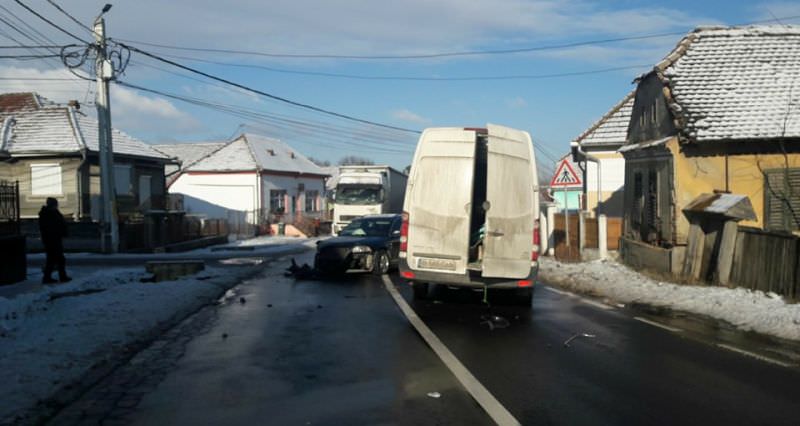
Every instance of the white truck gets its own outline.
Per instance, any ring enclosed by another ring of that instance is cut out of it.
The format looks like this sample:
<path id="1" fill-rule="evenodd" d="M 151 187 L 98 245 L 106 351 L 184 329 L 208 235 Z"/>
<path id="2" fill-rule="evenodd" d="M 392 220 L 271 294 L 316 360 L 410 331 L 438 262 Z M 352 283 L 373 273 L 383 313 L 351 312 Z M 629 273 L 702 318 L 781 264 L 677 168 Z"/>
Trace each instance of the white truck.
<path id="1" fill-rule="evenodd" d="M 376 165 L 369 166 L 341 166 L 335 188 L 333 200 L 333 220 L 332 233 L 335 235 L 355 218 L 370 214 L 400 213 L 402 211 L 407 181 L 406 175 L 388 166 Z"/>

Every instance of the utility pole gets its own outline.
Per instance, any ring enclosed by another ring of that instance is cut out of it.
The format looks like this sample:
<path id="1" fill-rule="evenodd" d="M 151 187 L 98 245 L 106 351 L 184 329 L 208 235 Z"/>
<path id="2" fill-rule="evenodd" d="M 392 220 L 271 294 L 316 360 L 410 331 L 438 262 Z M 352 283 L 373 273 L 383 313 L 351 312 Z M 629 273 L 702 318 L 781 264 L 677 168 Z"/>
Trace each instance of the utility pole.
<path id="1" fill-rule="evenodd" d="M 97 45 L 97 51 L 95 69 L 97 88 L 97 97 L 96 101 L 99 126 L 98 130 L 102 204 L 102 221 L 101 244 L 103 253 L 117 253 L 119 248 L 119 238 L 117 216 L 117 208 L 114 178 L 114 169 L 109 90 L 109 82 L 113 77 L 114 70 L 111 63 L 107 58 L 104 15 L 112 6 L 107 3 L 94 22 L 94 34 Z M 107 239 L 110 233 L 110 247 L 108 246 Z"/>

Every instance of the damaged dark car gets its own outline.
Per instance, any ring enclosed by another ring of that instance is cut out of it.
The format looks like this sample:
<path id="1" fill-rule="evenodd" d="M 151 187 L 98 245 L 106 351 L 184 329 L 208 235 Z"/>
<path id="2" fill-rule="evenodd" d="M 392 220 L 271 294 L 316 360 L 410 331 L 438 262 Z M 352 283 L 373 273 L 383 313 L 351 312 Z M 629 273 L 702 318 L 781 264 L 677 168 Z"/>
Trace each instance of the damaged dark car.
<path id="1" fill-rule="evenodd" d="M 401 216 L 396 214 L 382 214 L 365 216 L 355 219 L 340 231 L 339 236 L 323 241 L 318 242 L 314 266 L 317 271 L 324 274 L 340 274 L 350 271 L 372 272 L 377 275 L 386 274 L 392 268 L 398 265 L 401 221 Z"/>

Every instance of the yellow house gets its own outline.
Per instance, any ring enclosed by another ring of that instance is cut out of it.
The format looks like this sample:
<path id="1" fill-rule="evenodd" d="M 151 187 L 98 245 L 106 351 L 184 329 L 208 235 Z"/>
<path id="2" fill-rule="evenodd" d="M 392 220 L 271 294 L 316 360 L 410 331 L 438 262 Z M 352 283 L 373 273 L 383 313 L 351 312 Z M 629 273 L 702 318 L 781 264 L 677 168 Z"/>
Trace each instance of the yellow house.
<path id="1" fill-rule="evenodd" d="M 717 192 L 748 196 L 757 217 L 753 221 L 742 221 L 740 225 L 790 232 L 800 231 L 800 26 L 702 27 L 687 35 L 666 58 L 638 80 L 626 143 L 619 149 L 626 159 L 623 238 L 665 248 L 684 246 L 687 241 L 689 224 L 682 210 L 699 195 Z"/>

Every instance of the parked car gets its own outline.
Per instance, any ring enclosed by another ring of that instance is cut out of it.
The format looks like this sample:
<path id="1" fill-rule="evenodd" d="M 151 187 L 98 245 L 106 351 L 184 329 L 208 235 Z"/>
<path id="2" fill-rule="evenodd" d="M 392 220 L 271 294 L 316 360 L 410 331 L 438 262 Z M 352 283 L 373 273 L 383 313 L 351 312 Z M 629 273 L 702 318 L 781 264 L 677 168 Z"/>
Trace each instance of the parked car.
<path id="1" fill-rule="evenodd" d="M 337 274 L 349 271 L 368 271 L 377 275 L 386 274 L 390 268 L 397 266 L 398 262 L 400 238 L 401 216 L 397 214 L 367 215 L 353 220 L 342 230 L 337 237 L 318 242 L 315 260 L 315 269 L 324 274 Z"/>

